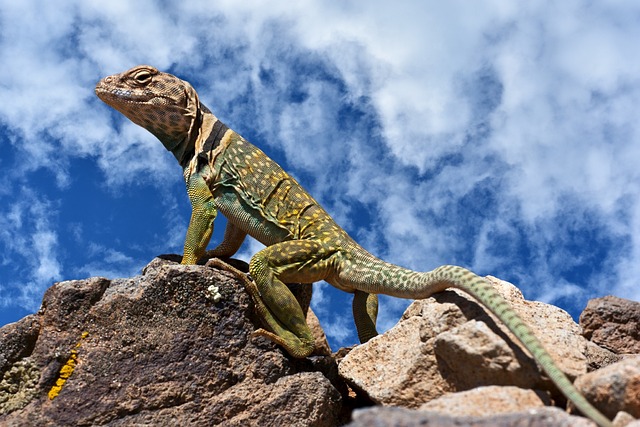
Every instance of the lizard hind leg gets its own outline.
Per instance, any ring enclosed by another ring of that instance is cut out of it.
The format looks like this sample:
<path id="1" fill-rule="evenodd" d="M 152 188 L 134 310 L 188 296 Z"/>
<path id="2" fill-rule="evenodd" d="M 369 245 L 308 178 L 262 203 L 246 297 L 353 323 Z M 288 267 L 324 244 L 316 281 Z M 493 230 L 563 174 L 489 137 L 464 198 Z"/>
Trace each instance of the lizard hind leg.
<path id="1" fill-rule="evenodd" d="M 355 290 L 352 306 L 353 310 L 353 315 L 359 339 L 362 344 L 368 341 L 379 334 L 376 329 L 376 323 L 378 311 L 378 298 L 377 294 L 369 293 L 358 290 Z"/>
<path id="2" fill-rule="evenodd" d="M 259 297 L 260 314 L 270 331 L 258 331 L 257 334 L 264 336 L 283 346 L 292 356 L 301 358 L 310 355 L 315 347 L 315 341 L 312 333 L 306 323 L 306 317 L 303 309 L 289 287 L 284 283 L 304 283 L 309 284 L 325 278 L 331 268 L 330 258 L 335 251 L 319 242 L 312 240 L 295 240 L 281 242 L 265 248 L 254 255 L 251 260 L 249 269 L 256 286 Z"/>
<path id="3" fill-rule="evenodd" d="M 258 315 L 261 319 L 272 332 L 261 328 L 253 332 L 253 336 L 263 336 L 280 345 L 291 355 L 298 358 L 303 358 L 307 356 L 314 350 L 313 338 L 309 329 L 309 336 L 311 336 L 311 346 L 307 340 L 302 340 L 294 333 L 293 333 L 274 316 L 263 300 L 261 294 L 256 285 L 246 274 L 232 266 L 217 258 L 212 258 L 205 264 L 207 266 L 231 272 L 236 278 L 240 280 L 251 297 L 254 303 Z"/>
<path id="4" fill-rule="evenodd" d="M 285 283 L 294 296 L 298 302 L 306 318 L 308 313 L 312 296 L 312 284 L 296 283 Z"/>

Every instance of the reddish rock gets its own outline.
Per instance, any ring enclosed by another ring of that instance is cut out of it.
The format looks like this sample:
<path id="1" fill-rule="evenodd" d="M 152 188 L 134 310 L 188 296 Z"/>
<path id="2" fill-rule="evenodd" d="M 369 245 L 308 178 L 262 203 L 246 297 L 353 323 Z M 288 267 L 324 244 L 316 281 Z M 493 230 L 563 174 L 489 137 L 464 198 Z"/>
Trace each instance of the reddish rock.
<path id="1" fill-rule="evenodd" d="M 599 370 L 580 377 L 575 383 L 576 387 L 608 417 L 613 418 L 619 411 L 623 411 L 636 418 L 640 418 L 640 356 L 630 357 Z"/>
<path id="2" fill-rule="evenodd" d="M 590 372 L 600 369 L 623 359 L 625 355 L 620 355 L 599 346 L 591 341 L 587 341 L 586 354 L 588 364 L 587 367 L 587 371 Z"/>
<path id="3" fill-rule="evenodd" d="M 590 300 L 587 306 L 581 315 L 579 321 L 584 331 L 584 335 L 593 342 L 618 354 L 640 354 L 640 302 L 631 301 L 613 296 L 607 296 Z"/>
<path id="4" fill-rule="evenodd" d="M 342 397 L 320 369 L 331 375 L 332 358 L 318 357 L 303 360 L 291 359 L 272 343 L 262 338 L 250 338 L 257 325 L 250 299 L 241 286 L 228 273 L 201 266 L 183 266 L 156 258 L 145 270 L 143 275 L 129 279 L 110 280 L 99 278 L 57 283 L 46 292 L 41 311 L 0 330 L 0 425 L 28 425 L 49 426 L 74 425 L 250 425 L 334 426 L 340 422 Z M 61 369 L 70 373 L 53 400 L 51 390 L 62 378 Z"/>

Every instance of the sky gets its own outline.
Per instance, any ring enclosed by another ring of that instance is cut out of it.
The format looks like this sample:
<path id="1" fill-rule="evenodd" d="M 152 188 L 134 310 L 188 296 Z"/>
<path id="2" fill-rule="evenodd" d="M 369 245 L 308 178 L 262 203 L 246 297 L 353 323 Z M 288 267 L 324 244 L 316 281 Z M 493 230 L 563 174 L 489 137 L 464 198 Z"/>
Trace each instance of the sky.
<path id="1" fill-rule="evenodd" d="M 44 291 L 55 282 L 97 276 L 113 278 L 134 276 L 158 254 L 181 253 L 190 211 L 179 165 L 155 137 L 103 104 L 92 92 L 98 79 L 146 63 L 190 81 L 203 101 L 222 121 L 256 145 L 291 173 L 361 245 L 384 260 L 424 272 L 443 264 L 456 264 L 515 283 L 529 299 L 557 304 L 577 319 L 589 299 L 609 295 L 640 301 L 640 114 L 640 4 L 636 1 L 378 1 L 188 1 L 0 0 L 0 326 L 39 309 Z M 351 314 L 351 296 L 323 283 L 314 285 L 313 306 L 334 348 L 358 342 Z M 381 331 L 394 325 L 410 301 L 382 297 L 379 320 Z M 247 240 L 237 257 L 247 260 L 262 246 Z M 220 240 L 226 221 L 219 216 L 210 248 Z"/>

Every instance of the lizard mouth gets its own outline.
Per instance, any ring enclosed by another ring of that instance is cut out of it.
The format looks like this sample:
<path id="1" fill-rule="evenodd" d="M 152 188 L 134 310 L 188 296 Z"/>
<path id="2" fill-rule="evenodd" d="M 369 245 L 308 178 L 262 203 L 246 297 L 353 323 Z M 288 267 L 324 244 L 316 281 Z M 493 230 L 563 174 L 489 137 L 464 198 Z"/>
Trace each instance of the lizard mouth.
<path id="1" fill-rule="evenodd" d="M 102 85 L 102 81 L 96 85 L 95 92 L 98 97 L 102 100 L 106 102 L 113 100 L 117 100 L 121 102 L 128 102 L 143 103 L 149 101 L 149 97 L 139 93 L 135 93 L 131 90 L 118 88 L 114 89 L 112 88 L 108 88 Z"/>
<path id="2" fill-rule="evenodd" d="M 107 104 L 112 105 L 112 102 L 135 104 L 151 104 L 155 105 L 162 104 L 166 104 L 170 103 L 171 99 L 165 96 L 149 93 L 150 92 L 121 88 L 108 88 L 100 81 L 96 86 L 95 91 L 96 95 Z"/>

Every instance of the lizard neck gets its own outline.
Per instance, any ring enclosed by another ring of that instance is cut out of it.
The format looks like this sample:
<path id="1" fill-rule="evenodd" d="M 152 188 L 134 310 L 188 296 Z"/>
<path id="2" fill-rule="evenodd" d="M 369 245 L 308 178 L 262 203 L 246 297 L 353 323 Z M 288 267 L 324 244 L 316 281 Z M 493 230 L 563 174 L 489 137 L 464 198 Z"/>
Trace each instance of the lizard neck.
<path id="1" fill-rule="evenodd" d="M 183 140 L 178 143 L 174 148 L 170 150 L 178 162 L 183 168 L 187 167 L 197 150 L 199 152 L 204 142 L 211 133 L 213 126 L 217 119 L 203 104 L 200 104 L 197 110 L 189 129 Z"/>
<path id="2" fill-rule="evenodd" d="M 183 168 L 183 174 L 186 181 L 195 172 L 200 170 L 204 162 L 207 162 L 212 153 L 219 152 L 222 148 L 220 146 L 229 128 L 207 109 L 204 105 L 200 104 L 199 115 L 199 126 L 194 132 L 194 140 L 188 144 L 185 144 L 186 150 L 174 154 Z"/>
<path id="3" fill-rule="evenodd" d="M 220 144 L 224 136 L 229 128 L 214 115 L 203 105 L 203 120 L 201 137 L 197 142 L 195 147 L 197 153 L 206 153 L 215 150 Z"/>
<path id="4" fill-rule="evenodd" d="M 196 110 L 195 114 L 189 126 L 189 130 L 184 137 L 184 138 L 176 143 L 168 144 L 163 140 L 161 141 L 164 145 L 173 155 L 183 168 L 187 165 L 195 153 L 195 149 L 196 143 L 201 136 L 203 128 L 204 114 L 203 110 L 200 105 Z"/>

